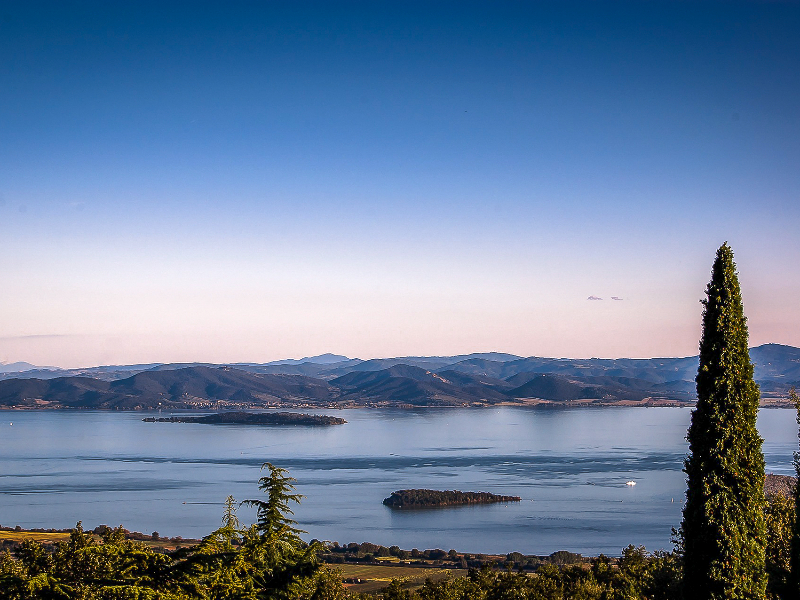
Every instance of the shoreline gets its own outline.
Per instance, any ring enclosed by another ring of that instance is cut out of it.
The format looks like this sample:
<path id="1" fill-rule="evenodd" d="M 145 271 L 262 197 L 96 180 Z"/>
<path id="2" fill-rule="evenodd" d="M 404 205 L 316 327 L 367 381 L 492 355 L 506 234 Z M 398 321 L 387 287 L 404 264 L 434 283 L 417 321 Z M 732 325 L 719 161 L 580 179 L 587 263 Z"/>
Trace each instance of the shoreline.
<path id="1" fill-rule="evenodd" d="M 421 410 L 484 409 L 504 407 L 527 409 L 548 409 L 613 408 L 694 408 L 697 402 L 662 399 L 647 399 L 640 401 L 626 400 L 611 402 L 600 399 L 586 399 L 566 401 L 557 401 L 534 398 L 528 398 L 517 401 L 506 401 L 494 403 L 474 403 L 458 405 L 421 405 L 401 403 L 395 404 L 366 402 L 362 404 L 330 405 L 321 406 L 302 403 L 289 403 L 277 405 L 219 405 L 172 407 L 139 407 L 124 409 L 57 405 L 51 402 L 22 406 L 0 405 L 0 411 L 10 412 L 65 411 L 86 411 L 132 413 L 225 413 L 247 411 L 255 411 L 259 412 L 295 410 L 331 411 L 366 409 L 373 410 Z M 760 399 L 759 408 L 774 408 L 795 410 L 795 406 L 786 398 L 778 397 L 769 397 Z"/>
<path id="2" fill-rule="evenodd" d="M 509 556 L 544 562 L 572 563 L 586 562 L 596 557 L 560 550 L 547 554 L 524 554 L 514 551 L 503 554 L 474 552 L 446 551 L 438 548 L 405 550 L 395 546 L 388 547 L 368 542 L 340 544 L 336 541 L 326 541 L 321 556 L 330 565 L 357 564 L 366 564 L 390 566 L 414 565 L 426 568 L 460 568 L 458 564 L 446 565 L 442 562 L 453 561 L 470 560 L 488 564 L 505 562 Z M 27 540 L 33 540 L 48 546 L 68 540 L 71 533 L 76 528 L 35 528 L 25 529 L 18 526 L 13 527 L 0 525 L 0 550 L 13 548 Z M 172 537 L 161 537 L 156 533 L 150 535 L 122 528 L 126 539 L 143 543 L 151 547 L 172 551 L 197 545 L 202 541 L 194 538 Z M 102 524 L 90 530 L 83 530 L 100 540 L 103 532 L 116 530 Z"/>

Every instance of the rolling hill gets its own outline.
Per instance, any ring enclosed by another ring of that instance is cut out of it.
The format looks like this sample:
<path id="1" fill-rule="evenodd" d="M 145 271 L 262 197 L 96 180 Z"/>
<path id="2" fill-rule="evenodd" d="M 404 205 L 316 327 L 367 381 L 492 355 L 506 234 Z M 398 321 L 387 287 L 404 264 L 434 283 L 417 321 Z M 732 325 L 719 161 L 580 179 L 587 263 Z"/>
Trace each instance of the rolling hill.
<path id="1" fill-rule="evenodd" d="M 220 402 L 227 406 L 245 405 L 250 406 L 266 406 L 289 402 L 324 402 L 332 397 L 331 386 L 325 381 L 297 375 L 261 375 L 227 367 L 194 366 L 176 369 L 141 372 L 127 378 L 110 382 L 86 377 L 60 377 L 47 380 L 31 379 L 13 379 L 0 382 L 0 407 L 49 407 L 123 409 L 172 408 L 177 409 L 207 407 Z"/>
<path id="2" fill-rule="evenodd" d="M 437 373 L 415 366 L 398 364 L 388 368 L 375 371 L 355 371 L 330 381 L 331 385 L 341 390 L 342 400 L 418 405 L 459 405 L 477 403 L 497 403 L 508 399 L 507 395 L 482 382 L 478 379 L 454 372 L 455 378 L 447 378 L 447 372 Z"/>
<path id="3" fill-rule="evenodd" d="M 462 406 L 546 402 L 558 404 L 583 403 L 688 403 L 694 400 L 694 379 L 698 357 L 639 359 L 570 359 L 533 357 L 523 358 L 498 352 L 444 357 L 414 357 L 362 360 L 333 355 L 263 364 L 247 363 L 220 366 L 197 363 L 105 366 L 68 371 L 35 369 L 0 375 L 0 408 L 52 408 L 150 409 L 229 408 L 280 406 Z M 791 386 L 800 386 L 800 348 L 769 344 L 750 349 L 762 397 L 783 398 Z"/>

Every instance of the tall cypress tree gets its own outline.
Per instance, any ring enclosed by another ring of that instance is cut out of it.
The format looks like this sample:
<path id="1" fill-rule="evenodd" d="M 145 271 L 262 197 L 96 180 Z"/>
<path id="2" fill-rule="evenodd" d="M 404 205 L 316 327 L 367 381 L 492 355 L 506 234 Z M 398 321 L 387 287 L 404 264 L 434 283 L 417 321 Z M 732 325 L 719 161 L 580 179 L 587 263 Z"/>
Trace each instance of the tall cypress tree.
<path id="1" fill-rule="evenodd" d="M 689 455 L 685 462 L 687 489 L 681 531 L 684 553 L 684 595 L 687 600 L 737 599 L 761 599 L 765 597 L 766 577 L 765 573 L 764 462 L 761 438 L 756 428 L 759 393 L 749 356 L 747 324 L 743 312 L 740 288 L 731 249 L 726 242 L 718 249 L 704 300 L 703 329 L 700 345 L 700 362 L 696 379 L 698 400 L 688 432 Z"/>

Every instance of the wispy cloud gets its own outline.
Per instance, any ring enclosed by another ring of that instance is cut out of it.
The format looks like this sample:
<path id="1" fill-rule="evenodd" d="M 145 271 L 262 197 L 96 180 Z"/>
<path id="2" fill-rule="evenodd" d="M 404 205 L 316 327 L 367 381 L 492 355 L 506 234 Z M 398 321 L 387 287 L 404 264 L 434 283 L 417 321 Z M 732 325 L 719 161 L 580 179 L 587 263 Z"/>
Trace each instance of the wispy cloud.
<path id="1" fill-rule="evenodd" d="M 591 295 L 588 298 L 588 300 L 603 300 L 603 298 L 597 296 Z"/>
<path id="2" fill-rule="evenodd" d="M 85 337 L 79 334 L 33 334 L 29 335 L 3 336 L 0 336 L 0 341 L 26 340 L 29 339 L 51 339 L 72 338 Z"/>
<path id="3" fill-rule="evenodd" d="M 623 298 L 615 296 L 612 296 L 611 298 L 612 300 L 621 301 L 623 300 Z"/>

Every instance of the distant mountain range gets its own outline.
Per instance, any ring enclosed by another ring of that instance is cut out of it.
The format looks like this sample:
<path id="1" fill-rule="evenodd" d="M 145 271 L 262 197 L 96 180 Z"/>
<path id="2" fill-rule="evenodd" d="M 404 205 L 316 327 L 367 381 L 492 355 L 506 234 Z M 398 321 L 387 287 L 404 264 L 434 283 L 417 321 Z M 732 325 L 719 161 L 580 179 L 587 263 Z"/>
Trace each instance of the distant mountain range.
<path id="1" fill-rule="evenodd" d="M 680 405 L 695 401 L 694 379 L 699 357 L 639 359 L 562 359 L 516 356 L 497 352 L 443 357 L 405 357 L 364 360 L 329 354 L 296 360 L 218 365 L 199 363 L 122 365 L 71 370 L 45 369 L 24 363 L 21 372 L 8 371 L 14 365 L 2 365 L 0 372 L 0 408 L 95 408 L 129 410 L 144 409 L 235 409 L 259 407 L 404 406 L 477 406 L 503 404 L 608 405 Z M 762 403 L 781 404 L 792 386 L 800 387 L 800 348 L 769 343 L 750 350 L 756 378 L 762 389 Z"/>
<path id="2" fill-rule="evenodd" d="M 39 368 L 27 362 L 15 362 L 13 363 L 0 363 L 0 373 L 17 373 Z"/>

